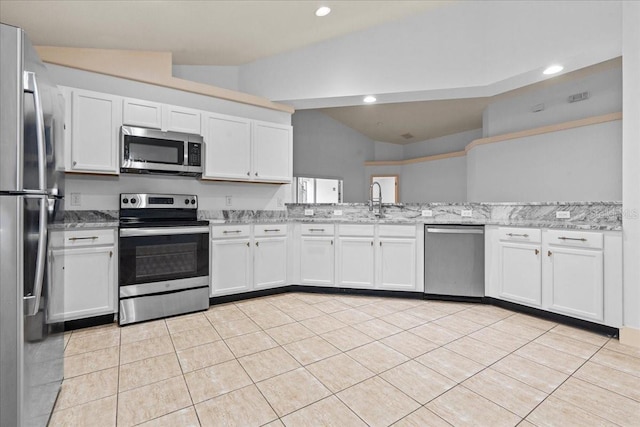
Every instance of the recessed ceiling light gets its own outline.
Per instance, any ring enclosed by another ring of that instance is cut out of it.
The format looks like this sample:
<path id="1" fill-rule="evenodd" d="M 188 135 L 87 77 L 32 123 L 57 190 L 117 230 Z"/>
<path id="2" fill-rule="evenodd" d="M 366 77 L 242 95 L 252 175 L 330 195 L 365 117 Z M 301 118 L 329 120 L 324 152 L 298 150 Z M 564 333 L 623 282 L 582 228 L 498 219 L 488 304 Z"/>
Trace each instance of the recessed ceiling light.
<path id="1" fill-rule="evenodd" d="M 331 12 L 331 8 L 330 8 L 326 6 L 321 6 L 316 10 L 315 15 L 319 17 L 323 17 L 327 15 Z"/>
<path id="2" fill-rule="evenodd" d="M 563 70 L 564 67 L 561 65 L 552 65 L 548 67 L 543 71 L 543 74 L 548 75 L 555 74 Z"/>
<path id="3" fill-rule="evenodd" d="M 363 100 L 363 102 L 368 103 L 372 103 L 377 101 L 376 97 L 372 96 L 366 96 Z"/>

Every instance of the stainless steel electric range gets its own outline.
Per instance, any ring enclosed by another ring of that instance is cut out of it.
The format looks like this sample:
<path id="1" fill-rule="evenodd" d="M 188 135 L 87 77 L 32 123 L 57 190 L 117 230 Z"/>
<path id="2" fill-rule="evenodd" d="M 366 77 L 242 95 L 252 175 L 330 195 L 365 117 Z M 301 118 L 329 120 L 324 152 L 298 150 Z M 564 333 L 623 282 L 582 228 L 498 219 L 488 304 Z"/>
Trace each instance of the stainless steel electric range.
<path id="1" fill-rule="evenodd" d="M 197 195 L 146 194 L 120 194 L 119 265 L 119 324 L 122 325 L 207 309 L 209 305 L 209 232 L 208 221 L 197 221 Z"/>

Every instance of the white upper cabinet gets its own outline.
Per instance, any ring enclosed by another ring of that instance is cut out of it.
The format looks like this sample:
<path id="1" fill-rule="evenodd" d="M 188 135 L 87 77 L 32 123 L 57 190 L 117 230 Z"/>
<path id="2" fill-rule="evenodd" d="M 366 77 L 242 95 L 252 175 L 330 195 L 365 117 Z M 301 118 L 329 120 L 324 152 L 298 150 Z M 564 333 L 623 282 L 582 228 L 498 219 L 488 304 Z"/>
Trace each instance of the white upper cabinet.
<path id="1" fill-rule="evenodd" d="M 201 134 L 201 112 L 197 110 L 171 105 L 129 98 L 125 98 L 123 102 L 123 124 L 148 128 L 159 129 L 163 131 L 170 131 L 195 134 Z"/>
<path id="2" fill-rule="evenodd" d="M 123 124 L 148 128 L 161 129 L 162 127 L 162 104 L 153 102 L 128 98 L 123 99 Z"/>
<path id="3" fill-rule="evenodd" d="M 211 179 L 282 183 L 291 182 L 292 176 L 292 126 L 262 122 L 258 122 L 243 118 L 209 113 L 204 116 L 203 130 L 205 145 L 205 165 L 203 179 Z"/>
<path id="4" fill-rule="evenodd" d="M 71 88 L 62 88 L 65 95 L 66 107 L 65 170 L 69 172 L 79 172 L 105 174 L 119 174 L 118 158 L 119 133 L 122 122 L 122 98 L 117 96 Z"/>
<path id="5" fill-rule="evenodd" d="M 170 105 L 163 105 L 162 110 L 162 130 L 194 134 L 201 135 L 201 112 L 197 110 Z"/>
<path id="6" fill-rule="evenodd" d="M 290 126 L 264 122 L 253 122 L 252 146 L 253 162 L 253 177 L 255 180 L 279 182 L 290 182 L 292 178 L 292 127 Z"/>
<path id="7" fill-rule="evenodd" d="M 207 114 L 204 120 L 204 167 L 203 178 L 239 180 L 248 181 L 251 176 L 251 124 L 250 120 L 236 117 L 213 114 Z"/>

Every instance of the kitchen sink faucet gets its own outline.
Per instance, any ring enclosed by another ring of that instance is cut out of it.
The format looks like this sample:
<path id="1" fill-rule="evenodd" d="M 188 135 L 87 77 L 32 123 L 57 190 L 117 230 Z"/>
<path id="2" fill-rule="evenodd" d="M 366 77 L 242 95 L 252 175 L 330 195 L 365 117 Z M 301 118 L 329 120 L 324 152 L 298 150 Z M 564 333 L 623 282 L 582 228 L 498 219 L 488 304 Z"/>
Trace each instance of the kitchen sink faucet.
<path id="1" fill-rule="evenodd" d="M 382 216 L 382 191 L 380 183 L 375 180 L 370 186 L 369 210 L 372 211 L 374 210 L 374 204 L 377 204 L 378 209 L 375 213 L 376 218 Z M 373 197 L 374 186 L 377 185 L 379 191 L 377 199 Z"/>

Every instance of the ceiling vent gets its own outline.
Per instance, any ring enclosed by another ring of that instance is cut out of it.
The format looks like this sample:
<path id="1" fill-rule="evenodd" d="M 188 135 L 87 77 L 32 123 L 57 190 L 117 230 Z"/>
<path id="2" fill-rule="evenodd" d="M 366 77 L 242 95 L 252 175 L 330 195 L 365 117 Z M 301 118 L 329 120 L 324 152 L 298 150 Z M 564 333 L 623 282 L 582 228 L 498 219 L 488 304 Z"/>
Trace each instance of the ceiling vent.
<path id="1" fill-rule="evenodd" d="M 404 133 L 406 134 L 402 134 L 401 137 L 404 137 L 402 138 L 409 140 L 407 139 L 411 139 L 415 137 L 410 133 Z"/>

